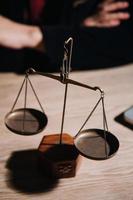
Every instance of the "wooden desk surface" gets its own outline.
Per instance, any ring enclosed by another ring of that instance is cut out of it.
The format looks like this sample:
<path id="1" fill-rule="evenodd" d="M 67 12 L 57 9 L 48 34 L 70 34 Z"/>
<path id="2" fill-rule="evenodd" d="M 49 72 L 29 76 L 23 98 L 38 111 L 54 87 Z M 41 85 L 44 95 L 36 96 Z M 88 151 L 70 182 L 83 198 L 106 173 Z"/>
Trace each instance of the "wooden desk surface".
<path id="1" fill-rule="evenodd" d="M 45 134 L 58 133 L 60 132 L 62 108 L 64 91 L 64 85 L 56 81 L 40 76 L 31 76 L 31 80 L 41 102 L 48 117 L 48 124 L 45 130 L 38 135 L 30 136 L 19 136 L 9 131 L 4 124 L 4 117 L 10 110 L 17 95 L 19 89 L 23 80 L 24 76 L 11 73 L 0 73 L 0 139 L 1 143 L 0 148 L 0 200 L 27 200 L 32 199 L 39 200 L 43 199 L 48 200 L 56 199 L 57 200 L 107 200 L 133 200 L 133 134 L 132 130 L 116 122 L 114 118 L 133 104 L 133 65 L 124 66 L 124 67 L 95 71 L 88 71 L 72 73 L 70 77 L 73 79 L 92 86 L 98 86 L 104 89 L 105 93 L 105 104 L 109 130 L 119 139 L 120 145 L 119 150 L 115 156 L 105 161 L 96 161 L 83 158 L 81 165 L 77 173 L 76 177 L 67 179 L 53 180 L 50 181 L 44 178 L 37 170 L 36 150 L 42 138 Z M 99 97 L 99 93 L 90 90 L 84 89 L 74 86 L 69 86 L 66 115 L 64 127 L 64 132 L 67 132 L 74 136 L 87 116 Z M 86 125 L 87 128 L 102 128 L 102 110 L 99 108 Z M 28 95 L 29 107 L 39 108 L 36 100 L 31 90 L 29 88 Z M 17 106 L 23 108 L 24 96 L 22 93 Z"/>

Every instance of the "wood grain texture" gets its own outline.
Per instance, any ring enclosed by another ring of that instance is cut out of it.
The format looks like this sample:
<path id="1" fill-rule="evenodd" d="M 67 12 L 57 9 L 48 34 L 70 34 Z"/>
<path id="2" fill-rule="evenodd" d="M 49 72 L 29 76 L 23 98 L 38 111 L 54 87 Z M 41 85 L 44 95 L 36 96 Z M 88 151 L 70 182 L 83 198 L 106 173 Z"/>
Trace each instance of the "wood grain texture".
<path id="1" fill-rule="evenodd" d="M 38 168 L 38 155 L 37 148 L 44 135 L 48 133 L 60 133 L 62 111 L 64 90 L 64 85 L 51 79 L 36 75 L 30 77 L 30 78 L 42 105 L 48 117 L 48 125 L 44 131 L 34 136 L 20 136 L 9 131 L 4 124 L 4 117 L 10 110 L 13 104 L 24 77 L 23 75 L 19 75 L 12 73 L 0 73 L 0 139 L 1 143 L 0 148 L 0 200 L 39 200 L 43 199 L 48 200 L 54 199 L 61 200 L 107 200 L 133 200 L 133 134 L 132 130 L 115 121 L 114 118 L 133 104 L 133 65 L 128 65 L 126 66 L 95 71 L 72 72 L 70 76 L 73 79 L 91 86 L 100 86 L 105 92 L 105 105 L 109 129 L 119 140 L 120 144 L 119 150 L 115 156 L 105 161 L 96 161 L 83 158 L 81 165 L 77 172 L 76 177 L 57 180 L 50 180 L 41 173 L 40 168 Z M 90 90 L 84 89 L 74 86 L 68 86 L 68 92 L 67 107 L 65 116 L 64 131 L 69 133 L 73 136 L 75 136 L 80 127 L 99 98 L 99 93 Z M 102 109 L 98 108 L 87 124 L 85 128 L 102 128 Z M 28 87 L 28 106 L 40 109 L 32 91 Z M 23 107 L 24 99 L 23 91 L 17 105 L 18 108 Z"/>

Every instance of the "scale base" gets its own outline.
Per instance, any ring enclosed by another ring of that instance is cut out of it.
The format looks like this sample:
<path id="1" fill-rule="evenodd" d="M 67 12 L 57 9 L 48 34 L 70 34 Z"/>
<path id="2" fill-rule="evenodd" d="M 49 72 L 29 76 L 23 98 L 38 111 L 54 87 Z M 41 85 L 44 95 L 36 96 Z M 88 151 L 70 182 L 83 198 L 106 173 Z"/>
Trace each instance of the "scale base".
<path id="1" fill-rule="evenodd" d="M 60 145 L 60 134 L 47 135 L 43 137 L 38 149 L 40 153 L 40 164 L 41 168 L 46 174 L 56 178 L 65 178 L 74 177 L 76 174 L 76 172 L 80 162 L 80 155 L 75 147 L 73 137 L 66 133 L 63 133 L 62 136 L 62 142 Z"/>

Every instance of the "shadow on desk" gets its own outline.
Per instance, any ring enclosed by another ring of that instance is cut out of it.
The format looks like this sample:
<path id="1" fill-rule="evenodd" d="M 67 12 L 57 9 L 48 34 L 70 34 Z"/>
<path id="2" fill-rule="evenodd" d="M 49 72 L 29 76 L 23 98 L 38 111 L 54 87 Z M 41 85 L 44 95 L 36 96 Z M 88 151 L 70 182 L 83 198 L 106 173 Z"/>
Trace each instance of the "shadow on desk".
<path id="1" fill-rule="evenodd" d="M 48 192 L 55 188 L 57 186 L 58 182 L 58 180 L 52 177 L 48 177 L 46 174 L 41 171 L 38 164 L 39 152 L 36 150 L 25 150 L 21 151 L 13 152 L 11 156 L 7 162 L 6 167 L 8 170 L 9 168 L 8 181 L 8 186 L 15 189 L 20 191 L 24 193 L 37 193 Z"/>

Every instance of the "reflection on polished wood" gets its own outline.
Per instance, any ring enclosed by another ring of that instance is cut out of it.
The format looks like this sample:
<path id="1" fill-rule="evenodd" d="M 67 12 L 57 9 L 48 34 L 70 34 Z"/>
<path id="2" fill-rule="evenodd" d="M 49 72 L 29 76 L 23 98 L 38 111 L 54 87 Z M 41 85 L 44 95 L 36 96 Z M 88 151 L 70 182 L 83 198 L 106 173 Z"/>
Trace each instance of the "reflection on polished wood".
<path id="1" fill-rule="evenodd" d="M 48 133 L 60 133 L 63 102 L 64 86 L 57 81 L 46 78 L 36 75 L 31 76 L 30 78 L 48 118 L 48 123 L 45 129 L 39 134 L 32 136 L 20 136 L 9 131 L 4 124 L 4 117 L 10 110 L 23 80 L 24 76 L 13 73 L 0 73 L 0 138 L 1 142 L 0 149 L 0 199 L 3 200 L 7 199 L 14 200 L 27 200 L 34 199 L 39 200 L 43 199 L 48 200 L 54 199 L 63 200 L 98 200 L 126 200 L 133 200 L 133 133 L 131 129 L 114 120 L 116 116 L 117 116 L 129 107 L 133 106 L 133 65 L 122 66 L 111 69 L 97 70 L 77 72 L 73 72 L 70 74 L 70 78 L 91 86 L 98 86 L 105 91 L 105 108 L 110 132 L 114 134 L 118 139 L 120 143 L 120 148 L 115 156 L 107 160 L 99 161 L 91 160 L 83 157 L 81 165 L 77 172 L 76 176 L 68 179 L 51 179 L 41 172 L 38 162 L 38 153 L 37 149 L 43 137 Z M 99 92 L 85 89 L 70 85 L 68 89 L 68 94 L 65 117 L 64 132 L 68 132 L 72 136 L 76 135 L 82 124 L 97 101 L 99 97 Z M 98 108 L 86 125 L 85 129 L 94 128 L 102 128 L 102 109 Z M 30 88 L 28 91 L 27 106 L 32 108 L 39 109 L 37 102 Z M 16 106 L 19 108 L 23 108 L 24 96 L 22 94 Z"/>

